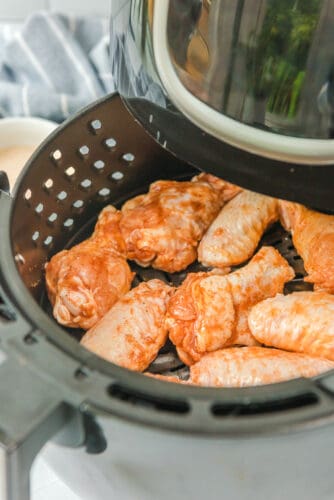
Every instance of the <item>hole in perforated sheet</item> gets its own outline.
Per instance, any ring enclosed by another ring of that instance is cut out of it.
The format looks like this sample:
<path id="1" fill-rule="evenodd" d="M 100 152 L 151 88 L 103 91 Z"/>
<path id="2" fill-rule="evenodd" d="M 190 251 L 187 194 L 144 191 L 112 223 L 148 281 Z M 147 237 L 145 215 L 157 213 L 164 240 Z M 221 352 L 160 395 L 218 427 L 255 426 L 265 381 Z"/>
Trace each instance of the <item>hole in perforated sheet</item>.
<path id="1" fill-rule="evenodd" d="M 117 143 L 117 142 L 114 138 L 110 137 L 104 141 L 104 143 L 105 147 L 110 150 L 111 150 L 116 147 Z"/>
<path id="2" fill-rule="evenodd" d="M 68 194 L 66 191 L 63 190 L 59 192 L 57 196 L 57 200 L 62 201 L 63 201 L 67 198 Z"/>
<path id="3" fill-rule="evenodd" d="M 52 225 L 53 224 L 55 223 L 58 217 L 58 214 L 54 212 L 53 212 L 49 215 L 48 219 L 48 223 Z"/>
<path id="4" fill-rule="evenodd" d="M 31 189 L 27 189 L 24 194 L 24 199 L 28 202 L 30 199 L 31 201 L 32 193 Z"/>
<path id="5" fill-rule="evenodd" d="M 90 127 L 93 133 L 98 133 L 102 128 L 102 124 L 100 120 L 99 119 L 95 119 L 90 122 Z"/>
<path id="6" fill-rule="evenodd" d="M 86 158 L 88 155 L 90 151 L 89 147 L 86 145 L 82 145 L 78 150 L 79 156 L 83 157 L 81 158 Z"/>
<path id="7" fill-rule="evenodd" d="M 60 149 L 55 149 L 51 154 L 51 159 L 56 163 L 60 162 L 62 158 L 62 153 Z"/>
<path id="8" fill-rule="evenodd" d="M 119 171 L 116 171 L 111 174 L 110 179 L 115 182 L 119 182 L 124 178 L 124 174 L 123 173 Z"/>
<path id="9" fill-rule="evenodd" d="M 32 236 L 32 239 L 35 243 L 39 238 L 40 234 L 39 231 L 36 230 L 36 232 L 35 230 Z"/>
<path id="10" fill-rule="evenodd" d="M 39 204 L 35 207 L 35 211 L 37 214 L 41 214 L 43 212 L 44 206 L 42 203 L 37 203 Z"/>
<path id="11" fill-rule="evenodd" d="M 70 166 L 65 169 L 65 173 L 66 177 L 70 179 L 71 178 L 73 177 L 76 171 L 74 167 L 72 166 Z"/>

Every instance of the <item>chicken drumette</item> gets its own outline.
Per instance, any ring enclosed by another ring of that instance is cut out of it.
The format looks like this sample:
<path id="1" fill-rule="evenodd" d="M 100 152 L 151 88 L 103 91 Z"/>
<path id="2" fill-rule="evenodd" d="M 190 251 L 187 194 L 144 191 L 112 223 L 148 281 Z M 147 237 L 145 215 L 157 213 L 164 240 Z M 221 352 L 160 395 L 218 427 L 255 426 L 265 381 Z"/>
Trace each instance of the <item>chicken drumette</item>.
<path id="1" fill-rule="evenodd" d="M 243 263 L 253 255 L 263 234 L 268 227 L 278 219 L 278 203 L 276 199 L 246 190 L 239 194 L 231 201 L 224 206 L 205 234 L 198 248 L 198 260 L 207 266 L 224 267 L 229 267 Z"/>
<path id="2" fill-rule="evenodd" d="M 92 236 L 88 239 L 68 250 L 64 250 L 53 256 L 46 266 L 46 282 L 49 299 L 53 307 L 53 313 L 58 322 L 66 326 L 86 329 L 90 328 L 102 318 L 117 300 L 130 289 L 133 274 L 130 269 L 125 258 L 125 245 L 119 229 L 119 222 L 121 215 L 114 207 L 108 206 L 101 213 Z"/>

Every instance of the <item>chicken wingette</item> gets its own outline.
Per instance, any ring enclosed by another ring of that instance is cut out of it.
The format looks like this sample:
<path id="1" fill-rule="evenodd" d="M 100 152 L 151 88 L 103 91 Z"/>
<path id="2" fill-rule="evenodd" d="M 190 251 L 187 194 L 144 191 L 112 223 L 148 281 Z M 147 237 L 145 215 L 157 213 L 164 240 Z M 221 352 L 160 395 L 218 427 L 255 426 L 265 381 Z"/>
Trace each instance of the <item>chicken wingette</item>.
<path id="1" fill-rule="evenodd" d="M 174 289 L 160 280 L 155 279 L 142 283 L 123 296 L 99 322 L 82 337 L 81 344 L 86 348 L 105 359 L 116 364 L 131 370 L 144 371 L 155 358 L 160 348 L 165 344 L 167 337 L 167 329 L 164 323 L 167 303 Z"/>
<path id="2" fill-rule="evenodd" d="M 256 305 L 250 312 L 248 319 L 250 329 L 254 337 L 263 344 L 290 351 L 301 352 L 320 357 L 334 360 L 334 296 L 324 292 L 296 292 L 285 296 L 281 295 L 263 301 Z"/>
<path id="3" fill-rule="evenodd" d="M 223 349 L 205 355 L 195 364 L 190 369 L 190 379 L 188 383 L 204 386 L 223 387 L 235 387 L 254 386 L 266 384 L 270 384 L 300 377 L 312 377 L 334 368 L 334 362 L 304 354 L 286 352 L 281 350 L 258 347 L 233 348 Z"/>

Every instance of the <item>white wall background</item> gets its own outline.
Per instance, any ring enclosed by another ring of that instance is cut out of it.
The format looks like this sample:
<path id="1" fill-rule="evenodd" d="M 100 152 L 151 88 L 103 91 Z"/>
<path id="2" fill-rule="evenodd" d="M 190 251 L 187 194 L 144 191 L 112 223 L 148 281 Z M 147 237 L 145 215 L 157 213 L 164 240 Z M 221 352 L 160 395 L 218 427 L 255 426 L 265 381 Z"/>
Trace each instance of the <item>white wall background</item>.
<path id="1" fill-rule="evenodd" d="M 0 0 L 0 22 L 4 22 L 8 21 L 19 22 L 25 19 L 28 15 L 37 10 L 47 10 L 60 11 L 66 13 L 77 15 L 95 15 L 105 17 L 109 17 L 110 2 L 113 0 Z"/>

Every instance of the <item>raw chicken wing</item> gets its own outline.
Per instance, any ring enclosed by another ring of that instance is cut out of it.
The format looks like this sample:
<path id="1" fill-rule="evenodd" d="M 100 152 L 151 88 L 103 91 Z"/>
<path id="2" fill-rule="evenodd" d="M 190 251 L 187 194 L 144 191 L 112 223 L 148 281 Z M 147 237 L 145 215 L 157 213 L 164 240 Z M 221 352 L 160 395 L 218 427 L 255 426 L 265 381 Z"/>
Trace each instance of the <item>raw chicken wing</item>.
<path id="1" fill-rule="evenodd" d="M 150 265 L 155 268 L 170 272 L 175 272 L 184 269 L 197 258 L 197 246 L 204 233 L 225 202 L 239 192 L 240 188 L 208 174 L 201 174 L 188 182 L 168 181 L 157 181 L 151 185 L 148 193 L 136 197 L 126 202 L 122 208 L 121 230 L 126 243 L 127 257 L 145 267 Z"/>
<path id="2" fill-rule="evenodd" d="M 58 322 L 66 326 L 87 329 L 92 327 L 112 306 L 118 299 L 130 289 L 133 274 L 130 270 L 125 258 L 125 245 L 119 229 L 119 222 L 121 214 L 113 206 L 108 206 L 101 213 L 92 236 L 88 239 L 68 250 L 64 250 L 55 255 L 46 266 L 46 282 L 49 299 L 53 307 L 53 313 Z"/>
<path id="3" fill-rule="evenodd" d="M 199 360 L 205 353 L 216 350 L 229 345 L 253 345 L 257 344 L 249 329 L 247 320 L 249 309 L 260 301 L 268 297 L 272 297 L 283 290 L 284 284 L 294 277 L 294 272 L 283 257 L 273 247 L 263 247 L 246 266 L 226 276 L 216 275 L 205 273 L 189 274 L 169 302 L 166 318 L 166 323 L 171 341 L 175 344 L 181 360 L 190 365 Z"/>
<path id="4" fill-rule="evenodd" d="M 168 306 L 166 318 L 166 323 L 171 341 L 176 345 L 178 354 L 181 360 L 189 365 L 200 359 L 204 353 L 218 349 L 225 345 L 233 334 L 236 318 L 236 314 L 229 283 L 223 276 L 206 273 L 190 273 L 171 299 Z"/>
<path id="5" fill-rule="evenodd" d="M 219 350 L 205 355 L 195 364 L 190 369 L 190 383 L 202 386 L 227 387 L 239 387 L 259 385 L 275 383 L 299 377 L 312 377 L 334 368 L 334 362 L 324 359 L 314 357 L 304 354 L 286 352 L 281 350 L 258 347 L 245 347 L 241 348 L 231 348 Z"/>
<path id="6" fill-rule="evenodd" d="M 278 219 L 278 203 L 276 199 L 246 190 L 240 193 L 231 201 L 224 206 L 205 234 L 198 248 L 198 260 L 207 266 L 226 267 L 241 264 L 250 258 L 254 253 L 263 234 L 270 225 Z"/>
<path id="7" fill-rule="evenodd" d="M 304 262 L 304 267 L 308 274 L 304 280 L 315 284 L 314 289 L 334 293 L 334 216 L 320 213 L 295 203 L 284 201 L 279 201 L 281 221 L 286 230 L 291 231 L 294 246 Z"/>
<path id="8" fill-rule="evenodd" d="M 167 330 L 164 324 L 166 306 L 170 296 L 173 292 L 173 288 L 161 281 L 155 279 L 142 283 L 122 297 L 102 319 L 82 337 L 81 344 L 88 349 L 109 361 L 131 370 L 144 371 L 155 358 L 159 350 L 167 340 Z"/>
<path id="9" fill-rule="evenodd" d="M 266 345 L 276 347 L 290 351 L 302 352 L 329 359 L 334 361 L 334 296 L 323 292 L 296 292 L 286 296 L 280 295 L 257 304 L 250 313 L 248 319 L 251 332 L 258 341 Z"/>

